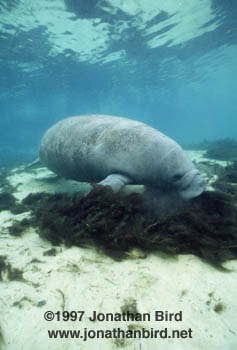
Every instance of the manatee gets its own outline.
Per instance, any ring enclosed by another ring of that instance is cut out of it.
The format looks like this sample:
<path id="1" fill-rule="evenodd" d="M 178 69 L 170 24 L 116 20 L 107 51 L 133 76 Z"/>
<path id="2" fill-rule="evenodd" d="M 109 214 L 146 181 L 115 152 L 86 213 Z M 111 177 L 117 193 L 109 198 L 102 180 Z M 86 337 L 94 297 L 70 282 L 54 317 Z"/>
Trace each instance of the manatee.
<path id="1" fill-rule="evenodd" d="M 84 115 L 70 117 L 60 121 L 47 130 L 40 143 L 39 152 L 40 160 L 53 172 L 66 178 L 82 182 L 97 183 L 110 186 L 116 192 L 127 184 L 144 185 L 148 188 L 172 188 L 184 199 L 189 199 L 200 195 L 204 189 L 204 182 L 201 175 L 183 149 L 173 140 L 159 131 L 141 122 L 126 118 L 107 115 Z"/>

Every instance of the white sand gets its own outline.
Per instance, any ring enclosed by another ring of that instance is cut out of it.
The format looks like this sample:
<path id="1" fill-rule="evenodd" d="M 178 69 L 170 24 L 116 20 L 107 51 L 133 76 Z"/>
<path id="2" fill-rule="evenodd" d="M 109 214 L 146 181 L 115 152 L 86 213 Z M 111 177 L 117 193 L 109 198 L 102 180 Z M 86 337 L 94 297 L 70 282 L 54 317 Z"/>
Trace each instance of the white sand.
<path id="1" fill-rule="evenodd" d="M 6 275 L 0 285 L 0 323 L 5 342 L 0 349 L 15 350 L 66 350 L 81 350 L 85 349 L 106 350 L 121 349 L 140 350 L 235 350 L 237 346 L 237 301 L 236 297 L 237 277 L 237 261 L 230 261 L 225 265 L 234 271 L 228 273 L 220 272 L 192 255 L 180 256 L 176 258 L 165 257 L 161 254 L 150 254 L 146 257 L 142 254 L 130 254 L 126 260 L 117 262 L 92 248 L 74 248 L 57 247 L 57 256 L 44 256 L 43 253 L 53 247 L 50 243 L 41 239 L 33 229 L 29 229 L 21 238 L 8 235 L 6 228 L 14 220 L 21 219 L 30 213 L 15 215 L 3 210 L 0 214 L 1 237 L 0 255 L 5 255 L 13 268 L 18 268 L 24 271 L 24 282 L 7 280 Z M 70 339 L 49 339 L 48 330 L 98 330 L 110 330 L 117 328 L 127 330 L 133 328 L 137 330 L 146 329 L 163 330 L 166 326 L 170 335 L 173 330 L 192 330 L 192 338 L 176 339 L 118 339 Z M 84 186 L 71 181 L 61 180 L 49 183 L 44 178 L 53 174 L 43 168 L 32 173 L 16 173 L 11 176 L 11 183 L 15 185 L 20 182 L 15 196 L 20 199 L 32 192 L 43 191 L 73 191 Z M 88 319 L 94 310 L 100 313 L 120 313 L 123 305 L 134 300 L 137 302 L 137 310 L 141 313 L 150 313 L 151 321 L 116 321 L 112 322 L 100 321 L 93 322 Z M 82 321 L 45 321 L 44 316 L 45 311 L 61 312 L 65 311 L 85 311 Z M 182 321 L 155 321 L 154 314 L 156 310 L 166 310 L 171 313 L 182 311 Z M 214 310 L 218 305 L 222 305 L 223 311 Z"/>

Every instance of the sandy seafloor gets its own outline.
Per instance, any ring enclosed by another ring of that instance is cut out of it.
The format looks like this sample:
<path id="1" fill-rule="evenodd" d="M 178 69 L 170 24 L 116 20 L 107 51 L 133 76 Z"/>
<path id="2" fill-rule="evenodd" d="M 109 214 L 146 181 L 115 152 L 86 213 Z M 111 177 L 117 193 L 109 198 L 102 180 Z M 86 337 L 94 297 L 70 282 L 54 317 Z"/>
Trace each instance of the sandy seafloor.
<path id="1" fill-rule="evenodd" d="M 231 261 L 225 264 L 232 272 L 221 272 L 192 255 L 180 255 L 175 258 L 168 258 L 161 254 L 145 254 L 132 252 L 125 261 L 118 262 L 91 247 L 85 248 L 74 247 L 68 248 L 63 246 L 57 247 L 57 256 L 47 256 L 43 254 L 53 246 L 40 238 L 33 228 L 28 230 L 20 237 L 11 236 L 6 230 L 13 220 L 20 220 L 30 213 L 15 215 L 8 211 L 1 211 L 0 216 L 1 236 L 0 255 L 4 255 L 12 266 L 23 270 L 24 281 L 8 281 L 5 277 L 0 284 L 0 324 L 4 340 L 0 349 L 15 350 L 81 350 L 85 349 L 108 350 L 118 349 L 139 350 L 237 350 L 237 300 L 236 296 L 237 280 L 237 260 Z M 157 330 L 168 329 L 168 335 L 174 330 L 192 330 L 192 338 L 174 339 L 102 339 L 49 339 L 48 330 L 80 330 L 84 333 L 85 328 L 89 330 L 136 329 Z M 63 192 L 84 191 L 88 189 L 88 185 L 61 179 L 56 182 L 47 181 L 53 174 L 45 168 L 27 172 L 19 168 L 12 171 L 8 179 L 17 189 L 14 196 L 21 200 L 32 192 Z M 121 313 L 121 307 L 135 300 L 139 313 L 150 313 L 151 321 L 116 321 L 112 322 L 100 321 L 93 322 L 88 319 L 94 310 L 100 313 Z M 46 321 L 43 316 L 46 311 L 60 312 L 64 310 L 71 311 L 85 311 L 82 321 Z M 182 321 L 155 321 L 155 310 L 167 311 L 172 314 L 182 311 Z M 201 151 L 188 152 L 192 159 L 203 160 Z M 213 179 L 207 179 L 209 189 Z M 220 303 L 223 310 L 217 312 Z M 219 162 L 223 167 L 225 162 Z"/>

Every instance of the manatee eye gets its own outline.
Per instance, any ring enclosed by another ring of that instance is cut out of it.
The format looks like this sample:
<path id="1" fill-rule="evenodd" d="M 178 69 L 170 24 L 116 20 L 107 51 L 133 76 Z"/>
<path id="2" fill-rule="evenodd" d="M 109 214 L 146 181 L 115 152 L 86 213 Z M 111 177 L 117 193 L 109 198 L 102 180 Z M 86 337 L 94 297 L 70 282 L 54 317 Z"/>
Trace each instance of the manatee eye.
<path id="1" fill-rule="evenodd" d="M 177 181 L 181 179 L 183 175 L 181 174 L 177 174 L 173 176 L 173 181 Z"/>

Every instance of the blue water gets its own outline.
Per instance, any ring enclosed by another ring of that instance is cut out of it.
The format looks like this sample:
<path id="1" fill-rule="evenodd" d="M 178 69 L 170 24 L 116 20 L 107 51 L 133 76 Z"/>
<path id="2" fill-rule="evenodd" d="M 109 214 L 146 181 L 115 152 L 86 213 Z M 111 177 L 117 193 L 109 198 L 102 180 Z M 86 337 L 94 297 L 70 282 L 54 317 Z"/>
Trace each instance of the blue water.
<path id="1" fill-rule="evenodd" d="M 40 1 L 22 0 L 0 0 L 0 167 L 11 163 L 32 160 L 36 155 L 40 139 L 48 127 L 60 119 L 77 114 L 103 113 L 128 117 L 145 122 L 160 130 L 182 144 L 228 137 L 237 138 L 237 0 L 168 0 L 101 0 L 44 0 Z"/>

